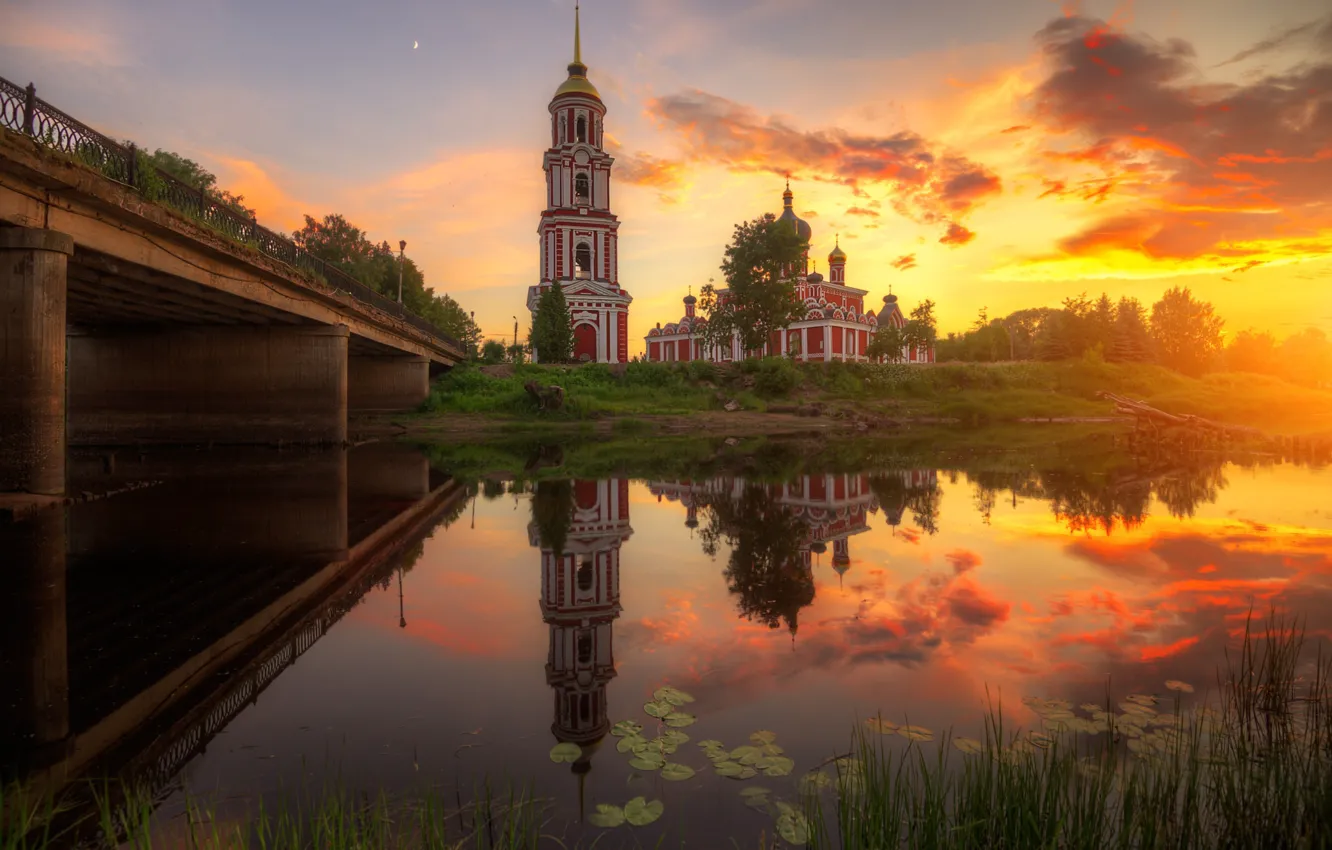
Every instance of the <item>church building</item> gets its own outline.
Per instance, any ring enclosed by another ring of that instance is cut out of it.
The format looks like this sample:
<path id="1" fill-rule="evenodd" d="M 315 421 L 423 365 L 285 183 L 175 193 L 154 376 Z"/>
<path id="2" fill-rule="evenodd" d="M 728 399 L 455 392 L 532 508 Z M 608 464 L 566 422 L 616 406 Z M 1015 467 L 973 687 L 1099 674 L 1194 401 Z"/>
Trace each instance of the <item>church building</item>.
<path id="1" fill-rule="evenodd" d="M 543 158 L 547 196 L 539 223 L 540 284 L 528 288 L 527 307 L 534 314 L 542 291 L 554 285 L 562 286 L 573 323 L 574 359 L 585 362 L 622 363 L 628 360 L 628 308 L 633 298 L 621 288 L 618 276 L 617 232 L 620 223 L 610 209 L 612 157 L 604 150 L 604 121 L 606 109 L 581 60 L 579 21 L 576 9 L 573 61 L 567 67 L 568 77 L 556 91 L 550 103 L 551 128 L 550 145 Z M 533 351 L 534 359 L 540 360 L 540 351 Z"/>
<path id="2" fill-rule="evenodd" d="M 758 351 L 744 351 L 736 333 L 728 343 L 708 349 L 702 337 L 707 320 L 696 314 L 697 299 L 690 293 L 684 299 L 685 314 L 679 321 L 655 326 L 646 335 L 646 359 L 652 361 L 685 361 L 699 359 L 717 362 L 726 362 L 765 356 L 789 356 L 800 361 L 868 361 L 868 345 L 879 326 L 889 324 L 901 328 L 907 323 L 894 294 L 886 295 L 880 312 L 864 309 L 864 298 L 869 291 L 849 286 L 846 276 L 847 255 L 838 242 L 828 256 L 829 277 L 809 269 L 808 251 L 794 273 L 797 297 L 806 310 L 804 318 L 773 334 L 764 348 Z M 793 211 L 793 193 L 788 181 L 783 196 L 783 211 L 777 220 L 788 222 L 808 245 L 813 229 Z M 934 362 L 933 349 L 910 348 L 902 350 L 904 362 Z M 719 289 L 719 298 L 727 298 L 727 289 Z"/>

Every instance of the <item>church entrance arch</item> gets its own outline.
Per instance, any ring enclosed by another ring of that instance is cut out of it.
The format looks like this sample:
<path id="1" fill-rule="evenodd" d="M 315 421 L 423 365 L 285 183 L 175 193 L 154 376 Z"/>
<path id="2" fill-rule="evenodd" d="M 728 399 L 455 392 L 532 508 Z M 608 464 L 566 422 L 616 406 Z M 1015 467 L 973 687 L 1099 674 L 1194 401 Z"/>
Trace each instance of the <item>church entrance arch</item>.
<path id="1" fill-rule="evenodd" d="M 579 361 L 596 361 L 598 357 L 597 347 L 598 337 L 597 328 L 592 324 L 584 322 L 576 325 L 574 329 L 574 360 Z"/>

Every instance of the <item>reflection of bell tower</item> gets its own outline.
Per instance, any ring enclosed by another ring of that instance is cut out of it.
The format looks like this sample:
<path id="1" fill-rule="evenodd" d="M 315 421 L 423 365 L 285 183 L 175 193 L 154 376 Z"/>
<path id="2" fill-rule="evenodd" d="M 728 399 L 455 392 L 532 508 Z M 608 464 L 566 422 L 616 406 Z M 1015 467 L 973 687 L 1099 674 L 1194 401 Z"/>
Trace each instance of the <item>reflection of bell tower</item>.
<path id="1" fill-rule="evenodd" d="M 845 574 L 849 569 L 850 565 L 849 544 L 849 538 L 843 537 L 833 541 L 833 551 L 832 566 L 834 570 L 838 575 L 840 585 Z"/>
<path id="2" fill-rule="evenodd" d="M 541 608 L 544 622 L 549 625 L 549 651 L 545 676 L 554 693 L 554 720 L 551 731 L 559 742 L 575 743 L 583 748 L 583 755 L 573 764 L 574 773 L 585 773 L 590 767 L 589 759 L 610 728 L 605 686 L 615 675 L 611 628 L 621 609 L 619 602 L 619 556 L 621 543 L 630 536 L 627 480 L 574 481 L 572 517 L 563 551 L 559 554 L 542 542 L 535 522 L 529 526 L 529 543 L 541 549 L 542 579 Z"/>

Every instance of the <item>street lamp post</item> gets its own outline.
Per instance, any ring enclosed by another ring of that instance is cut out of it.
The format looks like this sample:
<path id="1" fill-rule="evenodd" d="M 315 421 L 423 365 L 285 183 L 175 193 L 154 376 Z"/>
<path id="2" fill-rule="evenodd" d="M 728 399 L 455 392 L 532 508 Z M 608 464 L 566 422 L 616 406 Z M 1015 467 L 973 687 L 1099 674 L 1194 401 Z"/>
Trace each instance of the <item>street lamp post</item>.
<path id="1" fill-rule="evenodd" d="M 398 295 L 397 300 L 399 304 L 402 304 L 402 294 L 403 272 L 405 257 L 405 252 L 406 240 L 400 240 L 399 274 L 398 289 Z"/>

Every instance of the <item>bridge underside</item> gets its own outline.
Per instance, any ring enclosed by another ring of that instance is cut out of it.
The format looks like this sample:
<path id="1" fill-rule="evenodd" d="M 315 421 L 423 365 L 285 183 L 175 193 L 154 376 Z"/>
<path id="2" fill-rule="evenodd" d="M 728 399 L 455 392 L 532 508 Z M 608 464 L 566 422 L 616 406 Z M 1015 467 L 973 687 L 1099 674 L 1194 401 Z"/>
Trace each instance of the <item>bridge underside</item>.
<path id="1" fill-rule="evenodd" d="M 64 493 L 66 445 L 345 443 L 348 412 L 412 410 L 426 399 L 430 371 L 454 365 L 462 352 L 411 324 L 179 216 L 86 169 L 19 150 L 8 136 L 0 146 L 0 491 L 58 495 Z"/>

